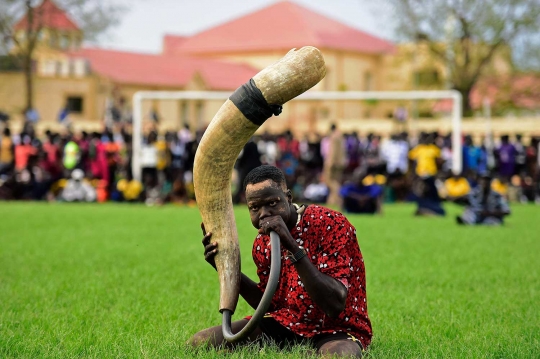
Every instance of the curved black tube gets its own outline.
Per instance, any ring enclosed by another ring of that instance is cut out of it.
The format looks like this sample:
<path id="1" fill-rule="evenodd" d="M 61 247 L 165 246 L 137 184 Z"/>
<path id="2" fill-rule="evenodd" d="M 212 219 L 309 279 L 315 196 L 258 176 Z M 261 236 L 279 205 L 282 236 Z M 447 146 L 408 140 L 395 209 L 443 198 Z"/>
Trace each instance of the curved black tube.
<path id="1" fill-rule="evenodd" d="M 269 307 L 278 284 L 280 271 L 281 271 L 281 252 L 280 239 L 276 232 L 270 232 L 271 252 L 271 264 L 269 278 L 266 289 L 256 310 L 252 317 L 243 329 L 236 334 L 233 334 L 231 328 L 231 319 L 232 315 L 231 311 L 225 309 L 223 312 L 222 329 L 224 337 L 228 342 L 233 343 L 239 342 L 245 339 L 258 325 Z"/>

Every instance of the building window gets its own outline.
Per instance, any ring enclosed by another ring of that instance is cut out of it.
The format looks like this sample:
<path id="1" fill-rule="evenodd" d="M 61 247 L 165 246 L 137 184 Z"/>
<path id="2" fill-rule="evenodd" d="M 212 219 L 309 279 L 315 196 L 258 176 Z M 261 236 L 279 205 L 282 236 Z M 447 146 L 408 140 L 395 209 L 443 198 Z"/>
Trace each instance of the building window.
<path id="1" fill-rule="evenodd" d="M 66 35 L 62 35 L 60 39 L 60 47 L 63 49 L 67 49 L 69 46 L 70 41 L 68 36 Z"/>
<path id="2" fill-rule="evenodd" d="M 373 90 L 373 80 L 371 72 L 367 71 L 364 74 L 364 91 L 369 91 Z"/>
<path id="3" fill-rule="evenodd" d="M 82 77 L 88 74 L 89 74 L 89 69 L 88 62 L 84 59 L 75 59 L 73 62 L 73 74 L 77 77 Z"/>
<path id="4" fill-rule="evenodd" d="M 42 72 L 43 70 L 43 75 L 50 76 L 54 76 L 56 73 L 56 62 L 57 61 L 48 59 L 43 61 L 43 65 Z"/>
<path id="5" fill-rule="evenodd" d="M 76 37 L 74 40 L 73 47 L 75 49 L 79 49 L 81 47 L 81 43 L 82 41 L 80 37 Z"/>
<path id="6" fill-rule="evenodd" d="M 181 104 L 181 120 L 182 124 L 187 125 L 189 125 L 189 108 L 188 103 L 187 101 L 183 101 Z"/>
<path id="7" fill-rule="evenodd" d="M 323 87 L 324 91 L 330 91 L 332 90 L 330 80 L 330 73 L 331 71 L 327 66 L 326 70 L 326 74 L 323 80 Z"/>
<path id="8" fill-rule="evenodd" d="M 71 113 L 80 114 L 83 112 L 83 98 L 79 96 L 71 96 L 67 98 L 67 106 L 69 110 Z"/>
<path id="9" fill-rule="evenodd" d="M 61 76 L 62 72 L 62 62 L 60 61 L 55 61 L 55 65 L 56 69 L 55 68 L 55 73 L 57 76 Z"/>
<path id="10" fill-rule="evenodd" d="M 50 47 L 56 47 L 58 44 L 58 37 L 56 33 L 52 32 L 50 32 L 49 35 L 49 41 Z"/>
<path id="11" fill-rule="evenodd" d="M 201 102 L 197 102 L 196 107 L 196 115 L 198 127 L 203 125 L 204 111 L 204 104 Z"/>

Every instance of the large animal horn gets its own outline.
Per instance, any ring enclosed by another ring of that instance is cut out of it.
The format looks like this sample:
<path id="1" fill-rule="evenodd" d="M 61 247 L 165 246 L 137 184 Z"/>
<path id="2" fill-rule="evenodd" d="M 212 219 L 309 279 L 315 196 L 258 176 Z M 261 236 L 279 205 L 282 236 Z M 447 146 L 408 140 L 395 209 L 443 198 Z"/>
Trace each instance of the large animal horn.
<path id="1" fill-rule="evenodd" d="M 244 91 L 234 98 L 242 88 L 241 86 L 220 108 L 202 137 L 196 153 L 194 165 L 194 187 L 197 202 L 206 230 L 212 233 L 212 241 L 218 242 L 218 253 L 215 258 L 220 284 L 220 311 L 228 310 L 234 313 L 238 301 L 240 282 L 240 259 L 237 230 L 233 210 L 231 195 L 231 177 L 234 164 L 244 145 L 271 113 L 261 121 L 254 120 L 249 111 L 250 98 L 246 107 L 238 104 L 247 98 Z M 256 86 L 262 94 L 267 104 L 274 105 L 281 105 L 306 91 L 315 85 L 325 76 L 326 70 L 324 60 L 319 50 L 313 47 L 290 50 L 285 57 L 264 69 L 252 78 L 245 86 Z"/>

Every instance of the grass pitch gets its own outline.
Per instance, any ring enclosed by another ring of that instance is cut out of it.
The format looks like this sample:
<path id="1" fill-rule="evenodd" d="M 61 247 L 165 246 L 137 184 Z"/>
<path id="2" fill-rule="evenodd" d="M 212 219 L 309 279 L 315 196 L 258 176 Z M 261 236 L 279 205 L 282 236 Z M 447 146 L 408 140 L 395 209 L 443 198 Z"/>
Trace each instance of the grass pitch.
<path id="1" fill-rule="evenodd" d="M 27 203 L 5 203 L 0 203 L 0 358 L 244 358 L 307 357 L 309 353 L 305 347 L 295 347 L 283 352 L 274 347 L 251 347 L 231 353 L 203 350 L 194 352 L 185 347 L 184 342 L 198 330 L 222 322 L 218 310 L 219 291 L 216 272 L 203 260 L 198 208 L 178 207 L 147 208 L 141 205 L 102 205 Z M 499 228 L 466 228 L 455 225 L 454 217 L 461 209 L 448 205 L 449 215 L 445 218 L 414 218 L 411 205 L 387 205 L 383 217 L 348 216 L 356 228 L 366 264 L 369 312 L 373 323 L 374 339 L 367 355 L 371 358 L 539 358 L 540 351 L 540 206 L 515 206 L 506 226 Z M 255 231 L 251 226 L 246 207 L 237 207 L 237 215 L 244 272 L 255 279 L 255 270 L 250 254 Z M 235 318 L 251 314 L 252 310 L 241 299 Z"/>

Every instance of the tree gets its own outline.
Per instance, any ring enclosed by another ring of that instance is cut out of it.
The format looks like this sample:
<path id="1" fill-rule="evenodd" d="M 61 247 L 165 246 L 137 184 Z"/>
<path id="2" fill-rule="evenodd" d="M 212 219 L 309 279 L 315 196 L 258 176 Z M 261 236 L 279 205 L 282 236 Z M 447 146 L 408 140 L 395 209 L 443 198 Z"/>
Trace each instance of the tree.
<path id="1" fill-rule="evenodd" d="M 0 53 L 10 53 L 18 61 L 24 72 L 26 92 L 26 109 L 33 108 L 33 56 L 41 33 L 44 27 L 44 19 L 47 15 L 43 9 L 43 3 L 50 0 L 1 0 L 0 5 Z M 120 16 L 125 10 L 124 6 L 108 4 L 101 0 L 54 0 L 57 5 L 72 17 L 84 34 L 86 41 L 96 41 L 111 28 L 119 23 Z M 26 17 L 25 34 L 23 39 L 15 37 L 14 26 L 22 17 Z"/>
<path id="2" fill-rule="evenodd" d="M 458 90 L 463 96 L 463 110 L 465 115 L 472 112 L 470 100 L 471 91 L 486 69 L 496 56 L 511 51 L 515 54 L 529 54 L 513 59 L 515 64 L 523 68 L 529 68 L 539 61 L 540 56 L 538 34 L 540 27 L 540 0 L 386 0 L 386 4 L 392 8 L 397 32 L 403 39 L 426 45 L 433 57 L 444 64 L 447 69 L 447 80 L 452 88 Z"/>

